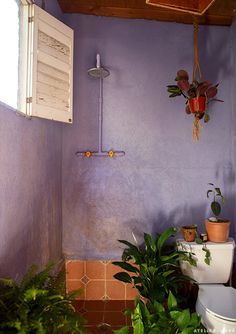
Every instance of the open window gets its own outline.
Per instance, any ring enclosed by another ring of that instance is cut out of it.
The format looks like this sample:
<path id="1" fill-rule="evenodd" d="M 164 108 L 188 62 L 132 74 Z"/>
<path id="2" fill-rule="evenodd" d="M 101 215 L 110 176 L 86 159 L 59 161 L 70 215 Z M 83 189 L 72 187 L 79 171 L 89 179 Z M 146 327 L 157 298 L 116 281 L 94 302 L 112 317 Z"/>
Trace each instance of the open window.
<path id="1" fill-rule="evenodd" d="M 30 117 L 33 116 L 71 123 L 72 119 L 73 64 L 73 30 L 37 6 L 32 4 L 30 0 L 7 0 L 0 3 L 0 40 L 2 47 L 0 58 L 0 101 Z"/>
<path id="2" fill-rule="evenodd" d="M 72 113 L 73 71 L 73 30 L 46 12 L 36 5 L 21 5 L 20 42 L 20 53 L 18 107 L 19 110 L 28 116 L 33 116 L 71 123 L 72 121 Z"/>
<path id="3" fill-rule="evenodd" d="M 18 56 L 19 34 L 19 3 L 15 0 L 10 0 L 6 1 L 1 1 L 0 6 L 0 43 L 1 47 L 0 60 L 0 101 L 16 109 L 17 107 L 18 74 Z"/>

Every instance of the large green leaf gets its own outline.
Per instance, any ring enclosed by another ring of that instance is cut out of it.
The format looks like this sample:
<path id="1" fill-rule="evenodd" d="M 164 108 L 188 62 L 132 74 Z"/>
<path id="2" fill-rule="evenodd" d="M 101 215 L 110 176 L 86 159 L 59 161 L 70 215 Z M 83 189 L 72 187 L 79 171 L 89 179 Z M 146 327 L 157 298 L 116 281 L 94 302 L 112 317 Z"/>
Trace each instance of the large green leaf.
<path id="1" fill-rule="evenodd" d="M 122 268 L 123 269 L 128 271 L 131 272 L 135 273 L 139 271 L 138 268 L 137 268 L 126 262 L 119 261 L 115 261 L 111 263 Z"/>
<path id="2" fill-rule="evenodd" d="M 157 249 L 158 247 L 159 254 L 161 254 L 162 248 L 165 242 L 173 235 L 177 232 L 177 228 L 173 227 L 170 227 L 166 229 L 159 237 L 157 243 Z"/>
<path id="3" fill-rule="evenodd" d="M 190 313 L 189 309 L 186 309 L 182 311 L 180 315 L 176 320 L 176 322 L 178 326 L 179 329 L 183 331 L 186 327 L 187 328 L 190 322 Z"/>
<path id="4" fill-rule="evenodd" d="M 128 248 L 124 250 L 122 257 L 123 260 L 128 258 L 132 258 L 136 263 L 140 263 L 142 260 L 142 254 L 138 247 L 137 247 L 131 243 L 125 240 L 117 240 L 121 243 L 122 243 L 129 247 Z"/>
<path id="5" fill-rule="evenodd" d="M 198 328 L 196 327 L 200 326 L 201 321 L 201 317 L 196 313 L 192 313 L 191 316 L 191 326 L 195 328 Z"/>
<path id="6" fill-rule="evenodd" d="M 114 278 L 115 278 L 123 282 L 128 283 L 132 283 L 132 279 L 128 273 L 124 272 L 118 272 L 120 273 L 116 273 L 114 276 Z"/>
<path id="7" fill-rule="evenodd" d="M 215 216 L 219 216 L 221 211 L 221 206 L 218 202 L 214 201 L 211 203 L 211 208 L 213 213 Z"/>
<path id="8" fill-rule="evenodd" d="M 156 301 L 153 302 L 153 307 L 156 313 L 159 314 L 165 312 L 165 310 L 164 306 L 160 303 Z"/>
<path id="9" fill-rule="evenodd" d="M 172 259 L 176 258 L 177 260 L 180 256 L 180 253 L 179 252 L 176 252 L 172 253 L 168 255 L 161 255 L 160 257 L 161 261 L 166 262 L 167 260 L 167 262 L 171 260 Z"/>
<path id="10" fill-rule="evenodd" d="M 177 307 L 177 303 L 176 299 L 170 290 L 168 297 L 168 309 L 171 310 L 175 309 Z"/>
<path id="11" fill-rule="evenodd" d="M 171 319 L 175 320 L 180 316 L 181 312 L 182 311 L 176 310 L 171 311 L 169 312 Z"/>
<path id="12" fill-rule="evenodd" d="M 119 242 L 124 244 L 129 247 L 129 248 L 134 249 L 139 251 L 137 247 L 131 243 L 125 240 L 118 240 Z"/>
<path id="13" fill-rule="evenodd" d="M 163 278 L 164 276 L 165 278 L 169 276 L 175 272 L 175 270 L 167 270 L 169 271 L 165 271 L 163 274 Z"/>
<path id="14" fill-rule="evenodd" d="M 138 303 L 134 311 L 134 312 L 131 317 L 133 329 L 133 334 L 144 334 L 144 327 L 142 319 L 142 315 L 139 303 Z"/>
<path id="15" fill-rule="evenodd" d="M 144 238 L 147 248 L 153 252 L 156 252 L 156 246 L 155 242 L 152 238 L 150 234 L 144 233 Z"/>

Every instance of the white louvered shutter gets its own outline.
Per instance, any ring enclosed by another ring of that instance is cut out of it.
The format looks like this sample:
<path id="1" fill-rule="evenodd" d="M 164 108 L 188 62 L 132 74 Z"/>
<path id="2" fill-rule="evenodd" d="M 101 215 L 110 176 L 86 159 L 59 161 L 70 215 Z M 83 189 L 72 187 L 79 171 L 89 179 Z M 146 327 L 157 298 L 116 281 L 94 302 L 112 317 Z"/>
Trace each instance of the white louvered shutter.
<path id="1" fill-rule="evenodd" d="M 73 89 L 73 30 L 46 12 L 36 5 L 30 5 L 29 8 L 28 30 L 29 42 L 27 87 L 26 104 L 26 114 L 30 116 L 34 116 L 63 122 L 72 123 L 73 115 L 72 97 Z"/>

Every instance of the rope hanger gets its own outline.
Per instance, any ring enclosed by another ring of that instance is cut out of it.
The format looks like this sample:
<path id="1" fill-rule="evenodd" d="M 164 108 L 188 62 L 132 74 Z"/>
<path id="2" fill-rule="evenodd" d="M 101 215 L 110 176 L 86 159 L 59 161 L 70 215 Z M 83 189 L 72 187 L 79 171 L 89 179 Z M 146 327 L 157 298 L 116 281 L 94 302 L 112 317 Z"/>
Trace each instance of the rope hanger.
<path id="1" fill-rule="evenodd" d="M 192 74 L 193 81 L 198 81 L 198 79 L 202 80 L 202 76 L 200 67 L 199 58 L 198 40 L 199 25 L 198 23 L 198 19 L 195 15 L 193 18 L 194 36 L 194 54 L 193 71 L 193 76 Z"/>
<path id="2" fill-rule="evenodd" d="M 193 75 L 192 73 L 193 82 L 196 81 L 201 82 L 202 80 L 202 75 L 200 67 L 199 57 L 198 38 L 199 29 L 198 18 L 195 16 L 193 16 L 194 37 L 194 51 L 193 70 Z M 195 117 L 193 125 L 192 137 L 194 141 L 199 140 L 200 138 L 200 120 L 197 114 Z"/>

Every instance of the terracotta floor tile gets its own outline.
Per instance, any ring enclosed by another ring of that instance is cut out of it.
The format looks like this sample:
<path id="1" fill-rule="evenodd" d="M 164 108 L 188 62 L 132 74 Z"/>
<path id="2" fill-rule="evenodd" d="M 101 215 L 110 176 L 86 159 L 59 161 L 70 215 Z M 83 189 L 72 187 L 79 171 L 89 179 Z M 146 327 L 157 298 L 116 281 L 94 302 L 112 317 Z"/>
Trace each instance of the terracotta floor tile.
<path id="1" fill-rule="evenodd" d="M 126 301 L 124 300 L 108 300 L 110 301 L 105 301 L 105 311 L 121 311 L 125 309 L 126 307 Z"/>
<path id="2" fill-rule="evenodd" d="M 88 311 L 104 311 L 105 309 L 105 302 L 101 300 L 86 300 L 84 304 L 84 309 L 86 309 Z"/>
<path id="3" fill-rule="evenodd" d="M 104 322 L 104 312 L 101 312 L 92 311 L 88 312 L 85 312 L 83 315 L 86 320 L 87 318 L 88 324 L 89 325 L 94 325 L 96 326 Z"/>
<path id="4" fill-rule="evenodd" d="M 125 308 L 127 308 L 133 310 L 135 307 L 134 300 L 125 300 Z"/>
<path id="5" fill-rule="evenodd" d="M 106 281 L 106 295 L 110 298 L 108 299 L 115 300 L 125 300 L 125 283 L 116 280 L 112 280 L 110 281 Z"/>
<path id="6" fill-rule="evenodd" d="M 104 297 L 105 293 L 105 280 L 101 281 L 90 281 L 86 286 L 86 299 L 89 300 L 100 300 Z"/>
<path id="7" fill-rule="evenodd" d="M 90 279 L 105 279 L 105 270 L 106 264 L 100 261 L 86 261 L 86 276 Z"/>
<path id="8" fill-rule="evenodd" d="M 109 324 L 113 327 L 114 326 L 121 326 L 121 327 L 126 325 L 126 316 L 124 316 L 122 312 L 118 312 L 118 311 L 116 312 L 104 312 L 104 321 Z"/>
<path id="9" fill-rule="evenodd" d="M 126 325 L 131 327 L 132 325 L 132 323 L 131 316 L 126 316 Z"/>
<path id="10" fill-rule="evenodd" d="M 81 310 L 84 311 L 85 309 L 84 304 L 85 306 L 85 300 L 76 300 L 73 304 L 76 310 L 76 311 L 80 312 Z"/>
<path id="11" fill-rule="evenodd" d="M 85 287 L 83 283 L 81 281 L 77 280 L 67 280 L 66 284 L 67 292 L 71 292 L 75 290 L 82 289 L 82 293 L 77 297 L 77 299 L 81 299 L 84 300 L 85 298 Z"/>
<path id="12" fill-rule="evenodd" d="M 71 261 L 73 260 L 69 261 L 70 260 L 66 261 L 66 279 L 81 279 L 84 275 L 84 261 Z"/>
<path id="13" fill-rule="evenodd" d="M 111 312 L 104 312 L 104 321 L 112 326 L 125 326 L 126 324 L 126 316 L 121 312 L 117 312 L 113 311 Z"/>
<path id="14" fill-rule="evenodd" d="M 116 273 L 126 271 L 121 268 L 117 266 L 112 264 L 112 262 L 110 262 L 106 264 L 106 279 L 109 280 L 115 279 L 114 276 Z M 116 260 L 119 261 L 121 260 Z"/>
<path id="15" fill-rule="evenodd" d="M 125 299 L 128 300 L 135 300 L 136 297 L 139 296 L 139 291 L 130 284 L 126 284 L 125 289 L 126 289 L 125 294 Z"/>

